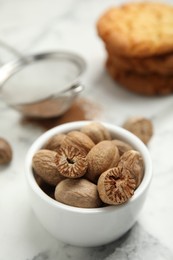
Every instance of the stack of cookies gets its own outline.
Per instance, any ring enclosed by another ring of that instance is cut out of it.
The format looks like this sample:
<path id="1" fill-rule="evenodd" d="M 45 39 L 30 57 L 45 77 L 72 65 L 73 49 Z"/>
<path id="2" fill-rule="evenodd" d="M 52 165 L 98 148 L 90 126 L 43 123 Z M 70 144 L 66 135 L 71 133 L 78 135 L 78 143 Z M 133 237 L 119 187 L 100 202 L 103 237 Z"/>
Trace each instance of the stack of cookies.
<path id="1" fill-rule="evenodd" d="M 173 6 L 159 3 L 143 3 L 131 3 L 112 8 L 102 15 L 99 19 L 97 25 L 98 34 L 104 42 L 108 55 L 106 63 L 106 67 L 111 76 L 121 85 L 134 92 L 145 95 L 165 95 L 173 92 Z"/>

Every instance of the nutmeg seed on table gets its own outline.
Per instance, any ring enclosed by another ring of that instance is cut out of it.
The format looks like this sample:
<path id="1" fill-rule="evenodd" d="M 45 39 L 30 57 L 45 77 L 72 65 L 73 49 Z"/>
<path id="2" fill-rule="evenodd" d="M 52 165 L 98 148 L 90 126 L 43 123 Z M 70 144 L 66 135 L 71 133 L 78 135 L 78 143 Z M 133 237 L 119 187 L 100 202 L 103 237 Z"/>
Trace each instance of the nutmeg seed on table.
<path id="1" fill-rule="evenodd" d="M 11 146 L 7 140 L 3 138 L 0 138 L 0 165 L 7 164 L 12 160 L 12 150 Z"/>
<path id="2" fill-rule="evenodd" d="M 153 126 L 151 120 L 148 119 L 143 117 L 131 117 L 127 119 L 122 126 L 122 127 L 126 129 L 134 134 L 146 144 L 148 144 L 148 143 L 151 138 L 153 134 Z"/>

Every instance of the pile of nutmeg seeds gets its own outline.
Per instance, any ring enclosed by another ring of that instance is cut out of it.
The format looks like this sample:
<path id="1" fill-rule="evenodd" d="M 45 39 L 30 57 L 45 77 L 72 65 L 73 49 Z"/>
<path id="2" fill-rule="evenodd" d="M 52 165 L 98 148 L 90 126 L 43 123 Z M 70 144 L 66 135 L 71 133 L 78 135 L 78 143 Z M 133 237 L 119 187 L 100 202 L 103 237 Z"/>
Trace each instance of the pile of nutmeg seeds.
<path id="1" fill-rule="evenodd" d="M 58 134 L 51 137 L 43 147 L 34 154 L 32 162 L 33 170 L 37 182 L 41 189 L 51 197 L 58 201 L 67 205 L 84 208 L 93 208 L 102 207 L 108 205 L 118 205 L 127 202 L 133 196 L 134 192 L 141 182 L 144 174 L 144 164 L 141 154 L 127 143 L 112 136 L 105 126 L 98 122 L 91 122 L 80 129 L 63 134 Z M 129 119 L 123 127 L 131 127 Z M 138 124 L 138 133 L 140 133 Z M 150 140 L 148 136 L 146 140 Z M 141 131 L 142 135 L 145 132 Z"/>

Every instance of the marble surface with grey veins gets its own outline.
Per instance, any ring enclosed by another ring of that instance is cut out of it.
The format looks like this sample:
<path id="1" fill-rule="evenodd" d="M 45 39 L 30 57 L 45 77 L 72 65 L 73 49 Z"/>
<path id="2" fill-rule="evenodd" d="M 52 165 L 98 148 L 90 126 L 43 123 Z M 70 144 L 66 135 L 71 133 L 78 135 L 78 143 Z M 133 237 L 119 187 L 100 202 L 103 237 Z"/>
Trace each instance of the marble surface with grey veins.
<path id="1" fill-rule="evenodd" d="M 26 153 L 33 142 L 44 130 L 37 125 L 30 123 L 22 125 L 22 116 L 18 112 L 7 106 L 0 99 L 0 136 L 8 139 L 12 146 L 14 154 L 11 164 L 6 167 L 0 167 L 0 260 L 53 260 L 57 259 L 64 260 L 70 259 L 75 260 L 154 260 L 173 260 L 173 205 L 172 201 L 173 195 L 173 163 L 172 156 L 173 134 L 173 96 L 157 97 L 150 98 L 139 96 L 129 92 L 114 83 L 106 72 L 104 66 L 106 55 L 104 47 L 96 32 L 96 21 L 102 12 L 113 5 L 117 5 L 128 1 L 112 0 L 62 0 L 0 0 L 0 62 L 3 64 L 16 56 L 9 53 L 8 45 L 24 54 L 52 50 L 64 50 L 73 51 L 83 56 L 87 64 L 87 68 L 82 78 L 85 88 L 82 97 L 87 98 L 92 102 L 96 102 L 102 108 L 100 114 L 96 116 L 96 120 L 103 120 L 120 126 L 127 117 L 134 115 L 146 116 L 152 120 L 154 127 L 154 135 L 148 146 L 153 164 L 153 177 L 147 200 L 135 226 L 119 240 L 104 246 L 92 248 L 80 248 L 68 245 L 56 240 L 41 226 L 31 209 L 25 180 L 24 163 Z"/>

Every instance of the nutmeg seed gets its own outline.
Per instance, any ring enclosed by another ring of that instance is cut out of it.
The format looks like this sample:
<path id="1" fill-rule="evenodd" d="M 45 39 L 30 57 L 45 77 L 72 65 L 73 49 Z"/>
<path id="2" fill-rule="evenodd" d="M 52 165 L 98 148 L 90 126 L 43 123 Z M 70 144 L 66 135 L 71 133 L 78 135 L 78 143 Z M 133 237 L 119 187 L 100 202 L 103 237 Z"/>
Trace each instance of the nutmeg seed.
<path id="1" fill-rule="evenodd" d="M 119 151 L 120 156 L 125 152 L 129 150 L 132 150 L 133 149 L 132 146 L 131 146 L 127 143 L 123 141 L 118 139 L 115 139 L 111 141 L 114 143 L 112 144 L 116 145 Z"/>
<path id="2" fill-rule="evenodd" d="M 134 177 L 136 181 L 136 186 L 138 187 L 142 180 L 144 173 L 144 164 L 143 159 L 141 155 L 138 151 L 134 150 L 128 150 L 130 151 L 126 151 L 120 158 L 120 162 L 119 160 L 118 167 L 122 170 L 124 169 L 129 171 Z"/>
<path id="3" fill-rule="evenodd" d="M 81 132 L 85 134 L 90 137 L 92 141 L 96 144 L 100 142 L 100 141 L 107 140 L 111 140 L 111 135 L 107 128 L 102 125 L 101 123 L 97 122 L 93 122 L 91 123 L 86 125 L 81 128 Z"/>
<path id="4" fill-rule="evenodd" d="M 0 165 L 6 164 L 10 162 L 12 159 L 12 150 L 11 146 L 8 142 L 8 141 L 3 138 L 0 138 Z"/>
<path id="5" fill-rule="evenodd" d="M 82 176 L 86 173 L 87 167 L 88 163 L 87 165 L 86 155 L 84 151 L 72 146 L 66 145 L 62 145 L 57 152 L 55 158 L 55 163 L 58 170 L 61 175 L 70 178 L 78 178 Z"/>
<path id="6" fill-rule="evenodd" d="M 68 145 L 78 147 L 80 149 L 82 149 L 86 152 L 84 153 L 88 153 L 95 144 L 94 143 L 87 135 L 79 131 L 72 131 L 68 133 L 62 144 L 63 145 Z"/>
<path id="7" fill-rule="evenodd" d="M 43 180 L 51 185 L 52 185 L 56 186 L 64 177 L 59 173 L 56 166 L 55 161 L 56 152 L 55 151 L 47 150 L 42 149 L 42 150 L 37 151 L 33 157 L 32 162 L 33 169 L 36 174 L 40 176 Z"/>
<path id="8" fill-rule="evenodd" d="M 110 169 L 100 175 L 97 186 L 98 186 L 98 190 L 99 194 L 100 197 L 103 202 L 111 205 L 115 205 L 124 203 L 129 199 L 131 198 L 134 193 L 134 191 L 136 187 L 136 182 L 134 178 L 129 172 L 128 170 L 124 170 L 123 173 L 119 167 L 115 167 L 115 168 Z"/>
<path id="9" fill-rule="evenodd" d="M 43 147 L 43 149 L 46 149 L 56 151 L 58 150 L 64 140 L 66 136 L 65 134 L 57 134 L 55 135 L 49 139 Z"/>
<path id="10" fill-rule="evenodd" d="M 56 186 L 55 193 L 55 199 L 60 202 L 68 205 L 83 208 L 95 208 L 100 207 L 102 203 L 99 197 L 96 185 L 92 183 L 85 179 L 66 179 L 62 181 Z"/>
<path id="11" fill-rule="evenodd" d="M 148 143 L 151 138 L 153 134 L 153 126 L 151 120 L 148 119 L 143 117 L 132 117 L 130 118 L 124 122 L 123 127 L 134 134 L 139 138 L 146 144 Z"/>
<path id="12" fill-rule="evenodd" d="M 108 169 L 113 167 L 116 166 L 120 158 L 118 148 L 111 142 L 113 141 L 101 141 L 91 149 L 89 153 L 87 155 L 88 167 L 86 175 L 85 175 L 87 179 L 95 183 L 96 183 L 101 173 L 102 173 Z"/>

